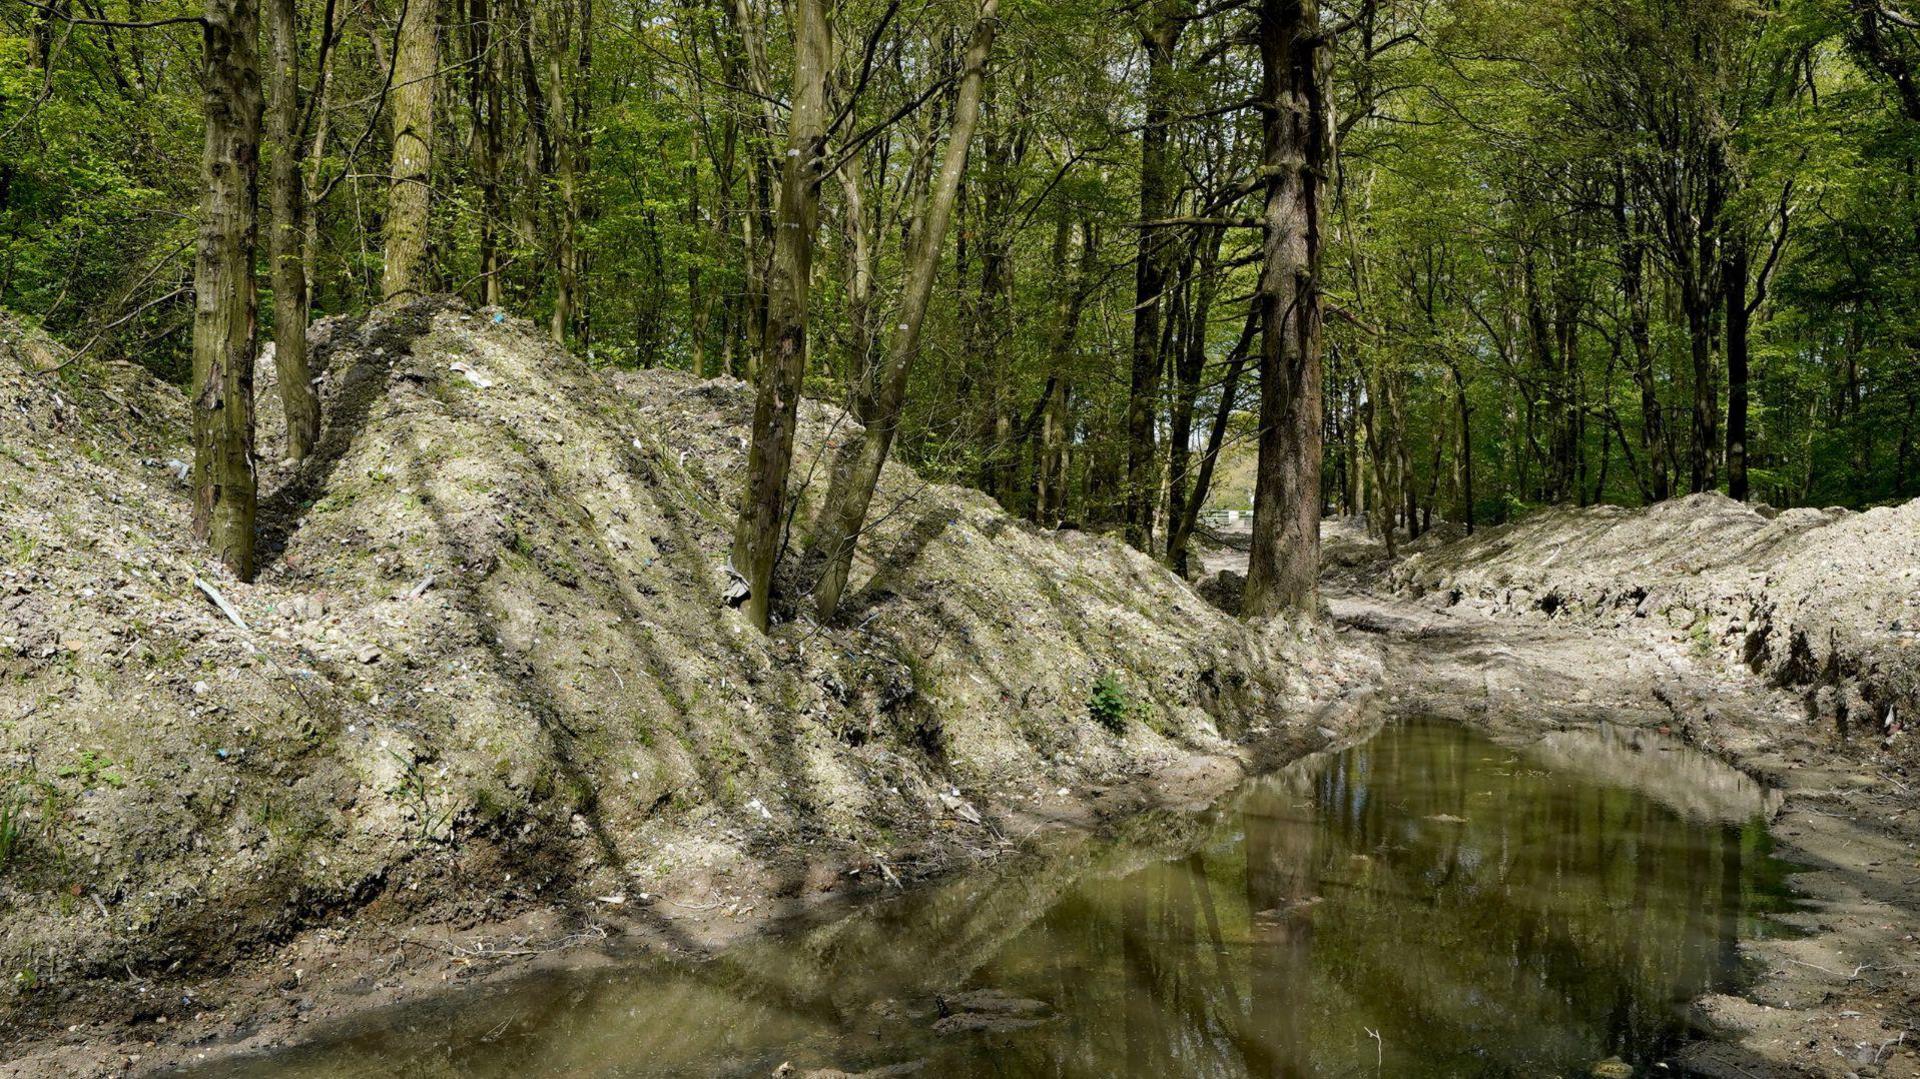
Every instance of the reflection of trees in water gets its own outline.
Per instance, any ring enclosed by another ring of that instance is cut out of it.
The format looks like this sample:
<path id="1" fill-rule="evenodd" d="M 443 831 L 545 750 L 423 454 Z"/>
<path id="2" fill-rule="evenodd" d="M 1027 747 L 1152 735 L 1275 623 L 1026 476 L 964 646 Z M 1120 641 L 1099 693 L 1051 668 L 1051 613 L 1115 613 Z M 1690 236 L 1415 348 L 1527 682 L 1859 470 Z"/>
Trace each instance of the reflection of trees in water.
<path id="1" fill-rule="evenodd" d="M 1015 1049 L 1017 1058 L 1056 1074 L 1181 1074 L 1282 1076 L 1374 1072 L 1376 1047 L 1366 1030 L 1382 1033 L 1386 1074 L 1527 1073 L 1530 1069 L 1577 1066 L 1615 1054 L 1637 1061 L 1671 1048 L 1685 1032 L 1684 1005 L 1733 970 L 1738 939 L 1759 910 L 1778 908 L 1778 877 L 1765 858 L 1764 831 L 1680 816 L 1635 790 L 1602 787 L 1547 771 L 1469 732 L 1448 726 L 1415 725 L 1388 731 L 1366 747 L 1303 764 L 1254 786 L 1232 817 L 1242 841 L 1222 842 L 1119 881 L 1090 881 L 1042 923 L 1048 939 L 1029 946 L 1082 956 L 1080 976 L 1051 985 L 1068 1019 L 1058 1036 Z M 1018 965 L 1002 963 L 984 973 L 1021 992 Z"/>
<path id="2" fill-rule="evenodd" d="M 1316 892 L 1322 871 L 1317 851 L 1320 832 L 1307 802 L 1280 807 L 1280 814 L 1264 815 L 1249 807 L 1243 814 L 1245 834 L 1245 896 L 1250 918 L 1248 961 L 1250 972 L 1250 1029 L 1242 1039 L 1247 1070 L 1257 1077 L 1305 1075 L 1308 1056 L 1308 1013 L 1312 1002 L 1311 971 L 1315 909 L 1322 897 Z M 1306 794 L 1290 783 L 1278 785 L 1277 794 L 1288 800 Z M 1296 805 L 1298 816 L 1286 813 Z"/>
<path id="3" fill-rule="evenodd" d="M 1531 1074 L 1576 1069 L 1611 1054 L 1639 1060 L 1684 1033 L 1682 1007 L 1731 969 L 1759 911 L 1779 909 L 1783 867 L 1767 857 L 1764 827 L 1645 794 L 1649 782 L 1708 783 L 1707 771 L 1657 755 L 1650 780 L 1622 780 L 1620 770 L 1644 751 L 1613 743 L 1575 753 L 1560 739 L 1539 756 L 1511 751 L 1452 725 L 1394 726 L 1364 747 L 1309 760 L 1254 784 L 1212 826 L 1190 818 L 1161 818 L 1114 845 L 1081 843 L 1002 878 L 968 877 L 819 928 L 741 949 L 713 963 L 573 975 L 416 1023 L 426 1034 L 391 1033 L 361 1043 L 366 1062 L 410 1062 L 418 1075 L 715 1074 L 724 1060 L 738 1074 L 761 1074 L 784 1058 L 856 1068 L 926 1056 L 929 1075 L 1174 1075 L 1212 1076 Z M 1051 1003 L 1054 1018 L 1032 1031 L 941 1039 L 930 1032 L 932 996 L 960 987 L 990 987 Z M 326 1075 L 356 1055 L 336 1043 Z M 1739 784 L 1725 783 L 1716 798 L 1733 805 Z"/>

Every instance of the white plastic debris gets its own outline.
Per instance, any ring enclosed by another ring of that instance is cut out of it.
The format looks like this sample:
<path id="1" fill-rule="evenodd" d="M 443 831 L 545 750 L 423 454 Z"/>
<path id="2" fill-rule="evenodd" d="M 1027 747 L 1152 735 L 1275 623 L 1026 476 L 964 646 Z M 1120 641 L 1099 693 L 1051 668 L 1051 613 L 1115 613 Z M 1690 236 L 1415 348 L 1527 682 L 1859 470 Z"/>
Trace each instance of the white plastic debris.
<path id="1" fill-rule="evenodd" d="M 489 389 L 493 387 L 493 381 L 482 374 L 469 364 L 464 361 L 456 361 L 448 366 L 450 370 L 464 376 L 468 382 L 480 389 Z"/>

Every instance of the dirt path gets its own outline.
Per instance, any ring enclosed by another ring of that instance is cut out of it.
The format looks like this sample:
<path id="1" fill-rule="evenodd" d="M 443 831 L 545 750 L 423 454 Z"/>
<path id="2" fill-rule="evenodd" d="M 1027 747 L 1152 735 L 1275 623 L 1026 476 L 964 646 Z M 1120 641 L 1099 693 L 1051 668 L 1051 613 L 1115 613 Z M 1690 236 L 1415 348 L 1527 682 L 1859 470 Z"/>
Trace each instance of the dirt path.
<path id="1" fill-rule="evenodd" d="M 1504 618 L 1463 606 L 1443 609 L 1345 587 L 1330 596 L 1332 615 L 1349 633 L 1375 638 L 1386 655 L 1387 706 L 1401 712 L 1443 715 L 1515 738 L 1601 720 L 1665 729 L 1785 792 L 1773 829 L 1782 858 L 1807 867 L 1793 882 L 1808 899 L 1808 910 L 1788 919 L 1809 932 L 1803 939 L 1758 941 L 1743 945 L 1756 965 L 1757 979 L 1743 994 L 1705 997 L 1694 1006 L 1727 1040 L 1695 1044 L 1682 1058 L 1694 1073 L 1717 1077 L 1794 1075 L 1920 1077 L 1920 815 L 1912 786 L 1810 724 L 1800 696 L 1768 688 L 1752 675 L 1658 635 L 1586 626 L 1565 620 Z"/>

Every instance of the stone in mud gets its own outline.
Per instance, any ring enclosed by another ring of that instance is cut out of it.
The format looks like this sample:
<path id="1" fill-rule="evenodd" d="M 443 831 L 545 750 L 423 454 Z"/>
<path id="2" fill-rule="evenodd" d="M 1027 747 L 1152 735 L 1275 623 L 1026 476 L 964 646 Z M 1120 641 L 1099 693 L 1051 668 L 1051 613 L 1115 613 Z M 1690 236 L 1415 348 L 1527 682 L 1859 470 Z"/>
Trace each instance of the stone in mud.
<path id="1" fill-rule="evenodd" d="M 1214 606 L 1229 614 L 1237 614 L 1240 608 L 1246 580 L 1241 574 L 1229 569 L 1204 576 L 1194 586 L 1201 597 Z"/>
<path id="2" fill-rule="evenodd" d="M 832 1068 L 812 1069 L 800 1074 L 802 1079 L 892 1079 L 896 1077 L 920 1074 L 928 1063 L 924 1060 L 915 1060 L 859 1072 L 848 1072 Z M 790 1067 L 784 1072 L 776 1071 L 775 1075 L 791 1075 L 792 1071 Z"/>
<path id="3" fill-rule="evenodd" d="M 963 1033 L 1004 1033 L 1028 1029 L 1041 1024 L 1051 1007 L 1045 1002 L 1028 998 L 1014 997 L 992 987 L 936 999 L 936 1005 L 942 1017 L 933 1024 L 933 1030 L 944 1035 Z"/>
<path id="4" fill-rule="evenodd" d="M 1010 1033 L 1033 1028 L 1042 1024 L 1044 1019 L 1018 1016 L 971 1013 L 952 1015 L 939 1020 L 932 1026 L 935 1032 L 944 1035 L 972 1033 Z"/>
<path id="5" fill-rule="evenodd" d="M 1015 997 L 993 988 L 987 988 L 941 998 L 948 1007 L 959 1011 L 1003 1015 L 1040 1015 L 1050 1011 L 1050 1005 L 1037 999 Z"/>

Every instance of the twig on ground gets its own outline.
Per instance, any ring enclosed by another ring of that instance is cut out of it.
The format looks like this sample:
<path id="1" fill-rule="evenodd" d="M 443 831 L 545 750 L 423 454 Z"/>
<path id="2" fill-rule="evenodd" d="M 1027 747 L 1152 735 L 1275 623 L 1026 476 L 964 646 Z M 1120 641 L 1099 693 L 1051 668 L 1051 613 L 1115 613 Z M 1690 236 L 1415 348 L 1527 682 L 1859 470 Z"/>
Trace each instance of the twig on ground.
<path id="1" fill-rule="evenodd" d="M 203 579 L 196 576 L 192 582 L 196 588 L 203 592 L 232 623 L 244 632 L 251 633 L 251 629 L 239 613 L 218 589 Z"/>

